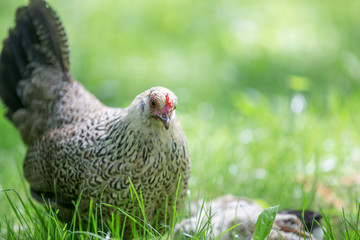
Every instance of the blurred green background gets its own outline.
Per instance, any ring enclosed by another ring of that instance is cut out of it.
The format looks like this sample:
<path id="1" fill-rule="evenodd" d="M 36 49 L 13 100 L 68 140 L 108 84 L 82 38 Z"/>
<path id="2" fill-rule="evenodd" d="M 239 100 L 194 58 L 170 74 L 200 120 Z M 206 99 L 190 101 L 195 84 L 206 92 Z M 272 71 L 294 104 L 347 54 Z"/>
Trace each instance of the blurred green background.
<path id="1" fill-rule="evenodd" d="M 192 198 L 207 196 L 214 197 L 228 193 L 262 200 L 270 205 L 279 204 L 283 207 L 302 208 L 304 201 L 307 207 L 328 209 L 353 208 L 357 199 L 360 182 L 360 110 L 360 1 L 352 0 L 344 2 L 333 0 L 309 1 L 262 0 L 258 1 L 242 0 L 146 0 L 121 1 L 109 0 L 50 0 L 50 4 L 58 13 L 63 21 L 68 34 L 71 51 L 71 65 L 73 76 L 107 105 L 126 107 L 137 94 L 153 86 L 161 85 L 173 90 L 179 97 L 177 113 L 188 139 L 192 163 L 192 174 L 190 188 Z M 16 130 L 3 116 L 6 110 L 3 104 L 0 108 L 0 188 L 14 188 L 24 195 L 27 190 L 22 184 L 21 166 L 26 151 Z M 10 26 L 14 26 L 14 15 L 17 7 L 26 4 L 25 0 L 0 0 L 0 38 L 4 39 Z M 0 192 L 0 206 L 3 210 L 8 203 Z"/>

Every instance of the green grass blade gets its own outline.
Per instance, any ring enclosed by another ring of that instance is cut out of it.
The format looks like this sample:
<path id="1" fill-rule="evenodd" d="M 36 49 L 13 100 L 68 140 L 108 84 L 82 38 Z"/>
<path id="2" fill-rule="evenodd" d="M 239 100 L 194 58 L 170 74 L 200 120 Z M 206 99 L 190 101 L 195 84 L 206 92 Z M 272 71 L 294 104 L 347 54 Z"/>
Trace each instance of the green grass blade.
<path id="1" fill-rule="evenodd" d="M 175 224 L 176 220 L 175 222 L 177 212 L 176 210 L 176 206 L 178 197 L 178 193 L 180 188 L 181 182 L 181 176 L 182 178 L 181 173 L 178 180 L 178 182 L 175 195 L 175 199 L 172 201 L 174 201 L 173 208 L 172 224 L 171 229 L 171 233 L 173 233 L 175 228 Z M 171 240 L 173 239 L 173 234 L 171 234 Z"/>
<path id="2" fill-rule="evenodd" d="M 26 231 L 30 234 L 32 238 L 35 238 L 35 236 L 31 231 L 31 226 L 33 226 L 35 227 L 35 231 L 39 233 L 41 231 L 40 230 L 35 222 L 35 220 L 31 217 L 32 215 L 30 212 L 28 207 L 23 200 L 19 194 L 15 189 L 5 189 L 0 192 L 4 192 L 7 199 L 10 205 L 21 224 L 26 226 Z M 8 194 L 8 192 L 14 192 L 21 205 L 25 211 L 26 216 L 28 216 L 28 219 L 25 218 L 25 217 L 20 210 L 10 198 Z"/>
<path id="3" fill-rule="evenodd" d="M 319 207 L 319 210 L 323 217 L 323 224 L 322 226 L 320 225 L 324 233 L 326 238 L 329 239 L 336 240 L 335 235 L 334 236 L 332 225 L 331 225 L 329 217 L 325 214 L 323 210 Z"/>
<path id="4" fill-rule="evenodd" d="M 279 205 L 276 206 L 272 207 L 271 207 L 264 210 L 263 211 L 258 218 L 258 219 L 255 225 L 255 231 L 253 237 L 256 240 L 264 240 L 269 234 L 273 225 L 273 223 L 274 221 L 279 208 Z"/>
<path id="5" fill-rule="evenodd" d="M 230 231 L 231 231 L 242 224 L 243 223 L 238 223 L 240 224 L 237 224 L 229 228 L 222 233 L 218 236 L 214 239 L 216 240 L 219 239 L 224 235 Z"/>
<path id="6" fill-rule="evenodd" d="M 142 219 L 136 216 L 126 212 L 120 208 L 109 204 L 103 203 L 103 205 L 109 207 L 117 209 L 119 211 L 131 220 L 138 226 L 142 229 L 153 238 L 155 238 L 154 232 L 156 235 L 161 236 L 161 234 L 154 228 L 149 224 Z M 151 231 L 149 230 L 150 228 L 151 230 Z"/>

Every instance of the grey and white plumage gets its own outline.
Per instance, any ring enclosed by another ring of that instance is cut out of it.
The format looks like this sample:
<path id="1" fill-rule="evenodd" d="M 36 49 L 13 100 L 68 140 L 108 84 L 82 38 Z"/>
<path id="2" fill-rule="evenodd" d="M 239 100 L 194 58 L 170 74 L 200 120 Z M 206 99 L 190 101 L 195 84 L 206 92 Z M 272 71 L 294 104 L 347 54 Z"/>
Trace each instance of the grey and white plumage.
<path id="1" fill-rule="evenodd" d="M 151 221 L 155 216 L 155 212 L 163 207 L 168 197 L 168 211 L 172 211 L 178 181 L 181 175 L 177 204 L 178 209 L 184 199 L 190 172 L 190 164 L 186 138 L 176 115 L 177 97 L 168 89 L 161 87 L 155 87 L 145 91 L 137 96 L 128 107 L 123 109 L 107 107 L 91 94 L 78 82 L 74 80 L 70 72 L 69 51 L 65 31 L 60 20 L 52 9 L 42 0 L 30 0 L 29 5 L 18 9 L 16 15 L 16 26 L 9 31 L 9 37 L 4 41 L 0 59 L 0 97 L 8 109 L 7 117 L 18 129 L 28 149 L 23 166 L 24 176 L 30 185 L 32 195 L 40 201 L 43 197 L 57 203 L 61 215 L 68 219 L 73 211 L 73 202 L 82 194 L 79 210 L 83 214 L 88 210 L 90 198 L 120 207 L 125 211 L 134 212 L 139 207 L 129 202 L 131 181 L 138 193 L 142 192 L 147 219 Z M 113 209 L 103 208 L 103 217 L 109 219 Z M 164 221 L 164 211 L 159 216 L 159 222 Z"/>

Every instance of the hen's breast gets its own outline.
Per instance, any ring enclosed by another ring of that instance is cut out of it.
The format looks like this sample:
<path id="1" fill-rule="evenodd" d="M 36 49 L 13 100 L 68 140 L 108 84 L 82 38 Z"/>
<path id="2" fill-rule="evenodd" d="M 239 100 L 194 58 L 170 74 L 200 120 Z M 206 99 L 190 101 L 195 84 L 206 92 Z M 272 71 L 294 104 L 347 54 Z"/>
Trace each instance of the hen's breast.
<path id="1" fill-rule="evenodd" d="M 84 160 L 89 167 L 88 174 L 85 180 L 86 192 L 90 197 L 99 197 L 103 192 L 103 202 L 120 206 L 124 205 L 131 197 L 131 189 L 139 194 L 141 192 L 145 207 L 152 209 L 156 209 L 168 199 L 174 197 L 179 183 L 181 195 L 186 187 L 190 172 L 190 166 L 187 148 L 185 139 L 175 137 L 174 133 L 161 129 L 165 132 L 144 131 L 134 128 L 131 122 L 122 122 L 117 128 L 109 127 L 112 141 L 105 146 L 99 146 L 94 148 L 96 157 L 88 160 Z M 182 180 L 179 182 L 180 174 Z M 112 137 L 115 133 L 115 138 Z"/>

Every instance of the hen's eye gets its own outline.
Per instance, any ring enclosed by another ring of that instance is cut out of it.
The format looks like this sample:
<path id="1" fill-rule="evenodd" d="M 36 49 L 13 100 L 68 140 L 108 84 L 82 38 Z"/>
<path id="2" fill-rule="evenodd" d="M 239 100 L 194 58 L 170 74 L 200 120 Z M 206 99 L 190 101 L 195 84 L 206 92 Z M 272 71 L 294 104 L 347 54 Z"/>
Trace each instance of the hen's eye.
<path id="1" fill-rule="evenodd" d="M 151 100 L 151 104 L 154 108 L 156 105 L 156 103 L 154 99 Z"/>

